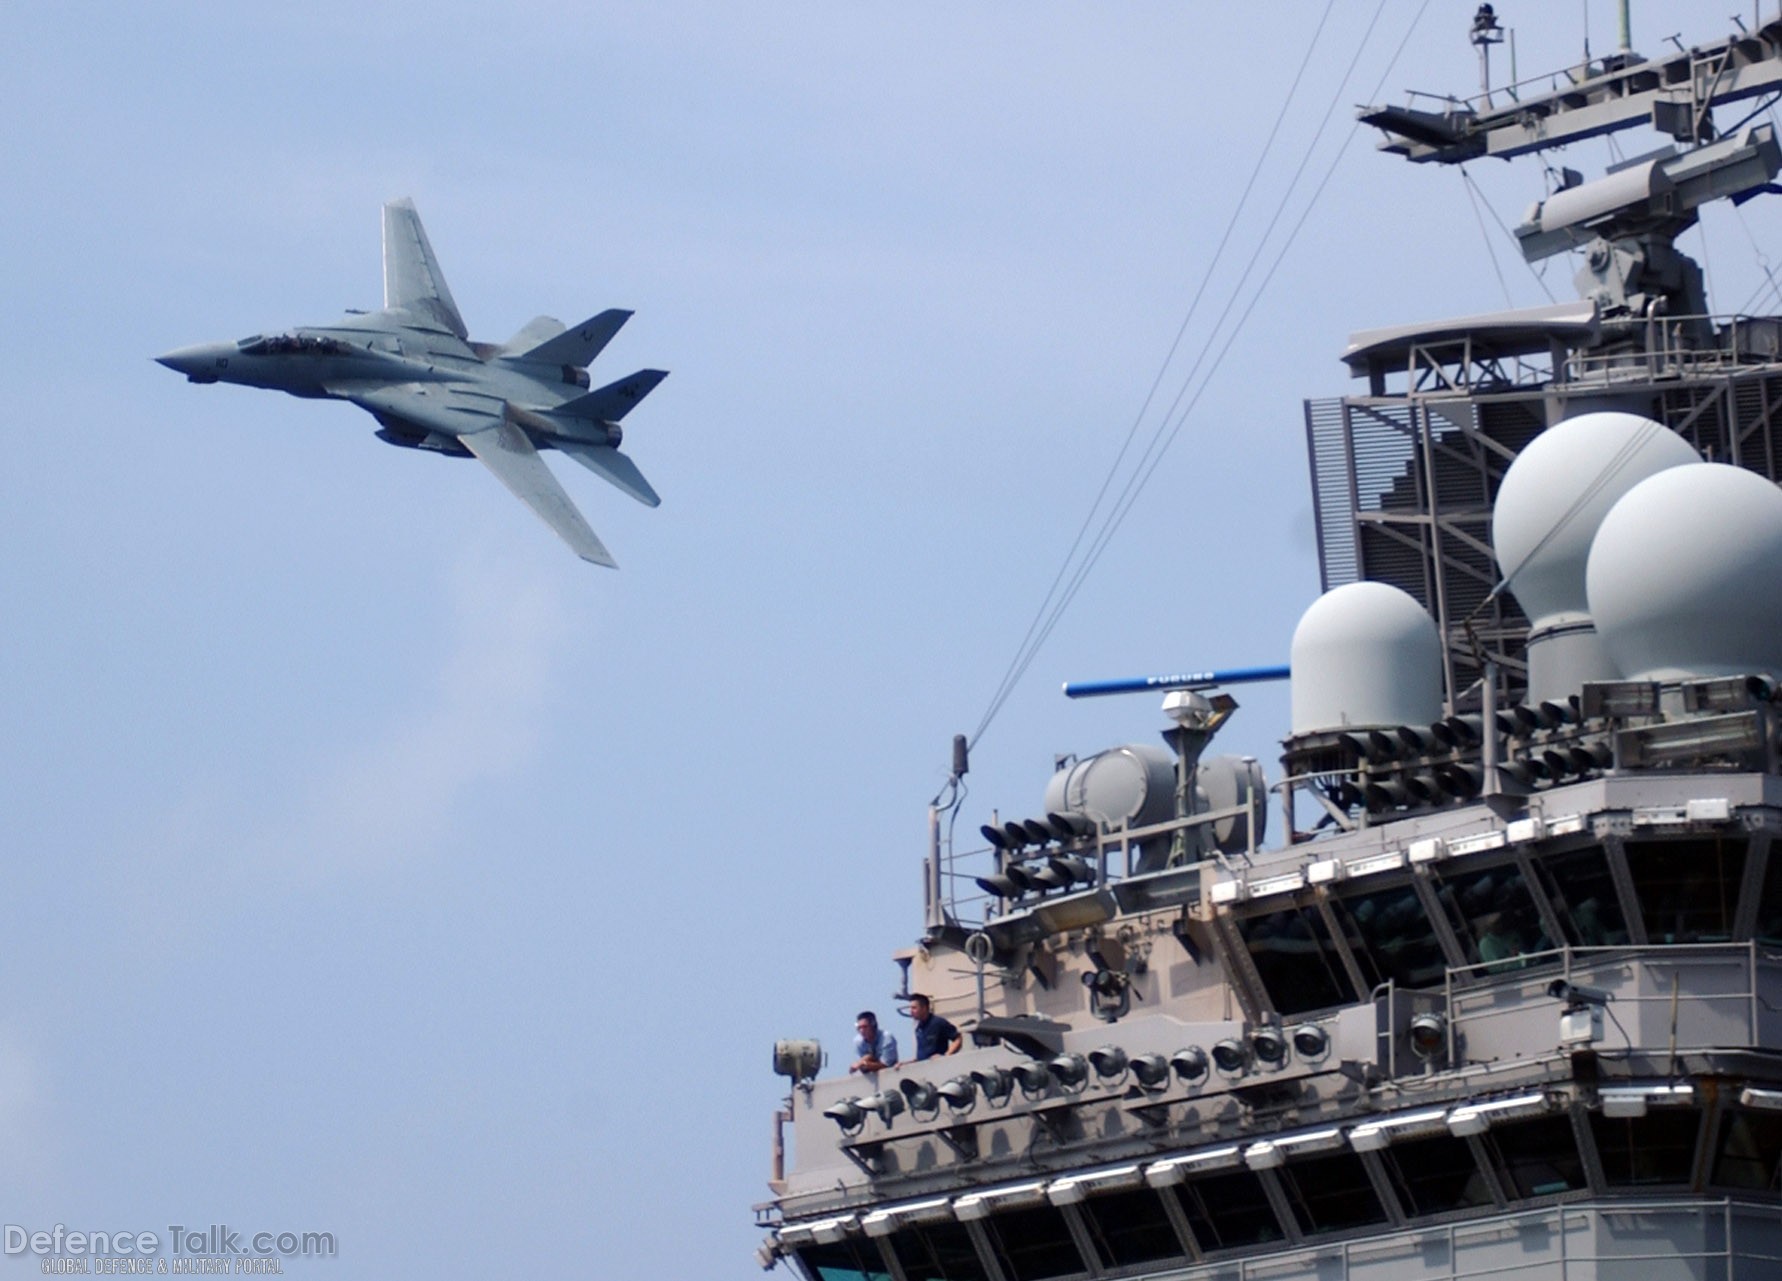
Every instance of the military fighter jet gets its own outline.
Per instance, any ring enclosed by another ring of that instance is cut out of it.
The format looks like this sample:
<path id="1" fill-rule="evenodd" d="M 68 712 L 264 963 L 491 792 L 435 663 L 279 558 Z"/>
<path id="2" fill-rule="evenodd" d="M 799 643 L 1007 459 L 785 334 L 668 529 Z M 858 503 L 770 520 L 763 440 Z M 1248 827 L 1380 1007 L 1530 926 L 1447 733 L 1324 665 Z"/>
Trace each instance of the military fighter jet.
<path id="1" fill-rule="evenodd" d="M 616 568 L 616 563 L 539 455 L 541 449 L 558 449 L 649 507 L 660 499 L 620 446 L 624 416 L 667 375 L 663 370 L 642 370 L 593 391 L 586 368 L 634 313 L 610 309 L 571 329 L 549 317 L 537 317 L 502 346 L 471 342 L 411 200 L 386 203 L 383 212 L 384 307 L 375 312 L 352 312 L 333 324 L 178 349 L 156 359 L 196 383 L 227 382 L 284 391 L 299 397 L 344 399 L 370 412 L 380 425 L 376 435 L 390 444 L 458 457 L 476 457 L 587 561 Z"/>

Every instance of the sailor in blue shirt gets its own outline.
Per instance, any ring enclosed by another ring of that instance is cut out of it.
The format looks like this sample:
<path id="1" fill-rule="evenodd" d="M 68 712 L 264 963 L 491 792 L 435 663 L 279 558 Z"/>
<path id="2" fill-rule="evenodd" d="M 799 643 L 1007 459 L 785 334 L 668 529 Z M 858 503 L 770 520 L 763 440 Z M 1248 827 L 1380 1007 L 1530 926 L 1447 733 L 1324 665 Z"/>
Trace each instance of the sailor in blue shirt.
<path id="1" fill-rule="evenodd" d="M 933 1013 L 929 996 L 916 992 L 911 996 L 910 1015 L 915 1021 L 916 1058 L 920 1060 L 957 1053 L 962 1048 L 962 1038 L 956 1027 L 947 1020 Z"/>
<path id="2" fill-rule="evenodd" d="M 897 1065 L 899 1059 L 895 1036 L 880 1029 L 873 1011 L 862 1011 L 857 1015 L 856 1026 L 857 1034 L 854 1040 L 856 1059 L 850 1066 L 850 1073 L 874 1072 Z"/>

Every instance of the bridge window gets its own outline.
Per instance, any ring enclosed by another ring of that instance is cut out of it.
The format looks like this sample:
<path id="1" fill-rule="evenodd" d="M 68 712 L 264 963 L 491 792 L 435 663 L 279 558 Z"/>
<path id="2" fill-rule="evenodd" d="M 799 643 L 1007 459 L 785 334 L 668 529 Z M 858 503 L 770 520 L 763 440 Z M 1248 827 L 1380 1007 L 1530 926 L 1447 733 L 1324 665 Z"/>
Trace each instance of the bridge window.
<path id="1" fill-rule="evenodd" d="M 1358 999 L 1348 979 L 1321 915 L 1307 906 L 1253 916 L 1238 922 L 1238 927 L 1276 1011 L 1288 1016 L 1311 1010 L 1353 1003 Z"/>
<path id="2" fill-rule="evenodd" d="M 1590 1122 L 1606 1183 L 1611 1186 L 1638 1186 L 1656 1184 L 1688 1184 L 1692 1180 L 1697 1142 L 1701 1126 L 1701 1111 L 1691 1108 L 1654 1110 L 1644 1117 L 1607 1117 L 1592 1112 Z"/>
<path id="3" fill-rule="evenodd" d="M 943 1223 L 903 1229 L 893 1234 L 891 1240 L 892 1247 L 907 1281 L 987 1281 L 988 1275 L 967 1228 L 959 1223 Z"/>
<path id="4" fill-rule="evenodd" d="M 1494 1198 L 1466 1140 L 1447 1135 L 1437 1135 L 1395 1143 L 1381 1153 L 1393 1184 L 1408 1213 L 1420 1216 L 1491 1205 Z"/>
<path id="5" fill-rule="evenodd" d="M 1649 940 L 1654 943 L 1720 942 L 1730 940 L 1747 850 L 1746 840 L 1710 838 L 1629 843 L 1625 848 L 1630 873 L 1637 889 Z"/>
<path id="6" fill-rule="evenodd" d="M 1558 944 L 1545 934 L 1533 896 L 1517 864 L 1511 863 L 1458 874 L 1447 872 L 1440 877 L 1440 897 L 1469 964 L 1486 966 L 1487 974 L 1517 967 L 1512 958 L 1555 948 Z"/>
<path id="7" fill-rule="evenodd" d="M 985 1222 L 1004 1276 L 1010 1281 L 1037 1281 L 1081 1273 L 1087 1270 L 1063 1216 L 1057 1208 L 1045 1205 L 1005 1211 Z"/>
<path id="8" fill-rule="evenodd" d="M 1209 1252 L 1250 1246 L 1279 1240 L 1285 1235 L 1257 1176 L 1248 1169 L 1191 1180 L 1172 1189 L 1184 1211 L 1203 1250 Z"/>
<path id="9" fill-rule="evenodd" d="M 1103 1265 L 1109 1268 L 1133 1266 L 1184 1256 L 1185 1251 L 1157 1193 L 1149 1189 L 1135 1189 L 1092 1197 L 1082 1204 L 1083 1215 Z"/>
<path id="10" fill-rule="evenodd" d="M 1782 943 L 1782 852 L 1772 842 L 1754 933 L 1758 941 L 1775 944 Z"/>
<path id="11" fill-rule="evenodd" d="M 1569 1117 L 1562 1114 L 1493 1127 L 1485 1137 L 1487 1148 L 1493 1153 L 1501 1180 L 1511 1195 L 1518 1198 L 1542 1197 L 1584 1188 L 1586 1182 L 1582 1163 Z"/>
<path id="12" fill-rule="evenodd" d="M 843 1241 L 800 1247 L 797 1252 L 800 1261 L 815 1281 L 892 1281 L 874 1242 L 869 1240 L 847 1239 Z"/>
<path id="13" fill-rule="evenodd" d="M 1548 880 L 1570 943 L 1576 946 L 1610 946 L 1627 943 L 1629 936 L 1603 850 L 1597 845 L 1540 858 L 1536 863 Z"/>
<path id="14" fill-rule="evenodd" d="M 1280 1181 L 1301 1231 L 1306 1234 L 1335 1231 L 1383 1222 L 1387 1217 L 1359 1156 L 1346 1152 L 1289 1162 L 1279 1171 Z"/>
<path id="15" fill-rule="evenodd" d="M 1426 987 L 1443 983 L 1448 963 L 1415 889 L 1408 884 L 1396 888 L 1339 897 L 1335 903 L 1336 914 L 1369 987 L 1391 980 L 1402 987 Z"/>
<path id="16" fill-rule="evenodd" d="M 1728 1112 L 1721 1121 L 1711 1181 L 1717 1186 L 1772 1192 L 1782 1191 L 1782 1113 Z"/>

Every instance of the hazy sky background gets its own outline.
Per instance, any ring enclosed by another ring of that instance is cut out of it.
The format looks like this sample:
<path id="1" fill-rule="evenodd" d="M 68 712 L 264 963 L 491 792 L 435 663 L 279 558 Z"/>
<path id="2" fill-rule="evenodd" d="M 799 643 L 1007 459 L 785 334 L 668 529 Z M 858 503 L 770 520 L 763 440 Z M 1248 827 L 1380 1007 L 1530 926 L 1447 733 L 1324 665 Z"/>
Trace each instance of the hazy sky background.
<path id="1" fill-rule="evenodd" d="M 817 1034 L 841 1061 L 857 1007 L 891 1007 L 892 953 L 919 935 L 926 803 L 944 780 L 951 734 L 975 728 L 1163 360 L 1317 25 L 1323 5 L 358 5 L 8 5 L 0 48 L 0 297 L 11 423 L 0 478 L 0 825 L 7 909 L 0 945 L 0 1221 L 109 1231 L 201 1225 L 336 1232 L 341 1257 L 287 1268 L 312 1277 L 521 1275 L 545 1267 L 610 1276 L 750 1277 L 768 1168 L 774 1038 Z M 1152 739 L 1164 722 L 1152 697 L 1067 704 L 1060 680 L 1285 661 L 1294 622 L 1319 590 L 1300 399 L 1352 390 L 1338 355 L 1354 329 L 1541 303 L 1541 286 L 1458 176 L 1379 154 L 1352 126 L 1421 5 L 1395 0 L 1339 0 L 1184 348 L 1198 351 L 1331 102 L 1337 105 L 1251 285 L 1347 139 L 1347 151 L 1209 390 L 1048 645 L 975 750 L 961 827 L 1037 809 L 1055 754 Z M 478 466 L 386 447 L 354 408 L 179 380 L 152 355 L 380 304 L 379 204 L 413 196 L 474 337 L 500 342 L 540 311 L 573 322 L 611 305 L 638 312 L 593 370 L 597 383 L 649 365 L 674 372 L 627 421 L 627 447 L 665 497 L 651 512 L 562 459 L 555 467 L 624 569 L 586 566 Z M 1379 95 L 1475 88 L 1469 3 L 1433 0 Z M 1719 311 L 1747 306 L 1782 238 L 1761 201 L 1684 238 L 1706 261 Z M 1614 47 L 1614 6 L 1500 4 L 1524 76 L 1577 61 L 1587 7 L 1597 53 Z M 1727 3 L 1634 4 L 1637 48 L 1724 35 Z M 1287 691 L 1252 687 L 1219 746 L 1276 762 Z M 1471 166 L 1494 216 L 1512 225 L 1543 191 L 1539 162 Z M 1616 153 L 1599 140 L 1562 156 L 1594 177 Z M 1568 299 L 1570 263 L 1552 262 L 1546 285 Z"/>

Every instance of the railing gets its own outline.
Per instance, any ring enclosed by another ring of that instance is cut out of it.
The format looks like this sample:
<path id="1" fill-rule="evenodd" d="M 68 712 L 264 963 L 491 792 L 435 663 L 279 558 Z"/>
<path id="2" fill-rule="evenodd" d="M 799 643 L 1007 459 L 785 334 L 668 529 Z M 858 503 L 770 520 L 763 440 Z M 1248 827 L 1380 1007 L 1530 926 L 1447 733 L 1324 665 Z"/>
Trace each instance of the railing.
<path id="1" fill-rule="evenodd" d="M 1548 987 L 1557 979 L 1588 985 L 1610 971 L 1639 967 L 1647 972 L 1666 971 L 1650 991 L 1640 993 L 1638 975 L 1614 985 L 1604 1014 L 1633 1048 L 1634 1038 L 1613 1010 L 1632 1006 L 1629 1021 L 1635 1020 L 1643 1007 L 1658 1004 L 1672 1007 L 1671 1028 L 1675 1036 L 1676 1012 L 1686 1000 L 1695 1010 L 1709 1004 L 1733 1018 L 1735 1010 L 1744 1017 L 1744 1045 L 1763 1045 L 1764 1013 L 1777 1014 L 1760 991 L 1760 971 L 1782 976 L 1782 958 L 1764 951 L 1756 941 L 1740 943 L 1712 943 L 1560 948 L 1485 963 L 1449 968 L 1444 992 L 1448 1010 L 1449 1062 L 1456 1062 L 1465 1027 L 1504 1017 L 1527 1017 L 1530 1006 L 1553 1003 Z M 1739 973 L 1732 986 L 1717 986 L 1712 991 L 1683 990 L 1684 976 L 1692 969 L 1704 977 L 1714 970 L 1725 971 L 1731 966 Z M 1771 991 L 1782 986 L 1782 981 L 1772 976 Z M 1505 991 L 1515 991 L 1515 1000 L 1504 1001 Z"/>
<path id="2" fill-rule="evenodd" d="M 1116 828 L 1079 841 L 1059 845 L 1054 852 L 1059 856 L 1070 855 L 1092 862 L 1095 873 L 1093 881 L 1077 883 L 1072 889 L 1114 885 L 1138 875 L 1135 862 L 1141 844 L 1165 839 L 1230 818 L 1243 817 L 1248 835 L 1247 848 L 1233 857 L 1216 851 L 1209 858 L 1228 865 L 1229 856 L 1249 863 L 1254 861 L 1257 834 L 1268 793 L 1257 791 L 1233 807 L 1205 811 L 1143 827 Z M 1007 901 L 977 885 L 977 879 L 1003 870 L 998 850 L 985 844 L 958 851 L 937 836 L 936 848 L 931 855 L 939 860 L 931 891 L 937 894 L 948 922 L 968 928 L 979 927 L 1000 914 L 991 905 Z M 1177 871 L 1188 864 L 1177 864 L 1166 870 Z"/>
<path id="3" fill-rule="evenodd" d="M 1425 1227 L 1252 1258 L 1229 1260 L 1158 1274 L 1183 1281 L 1288 1281 L 1289 1277 L 1332 1281 L 1412 1274 L 1427 1281 L 1476 1281 L 1491 1277 L 1514 1277 L 1521 1281 L 1598 1281 L 1601 1276 L 1689 1277 L 1694 1281 L 1731 1281 L 1734 1261 L 1782 1264 L 1782 1256 L 1759 1249 L 1777 1238 L 1759 1227 L 1775 1222 L 1777 1207 L 1721 1197 L 1690 1200 L 1635 1200 L 1549 1207 Z M 1651 1241 L 1669 1218 L 1672 1234 L 1692 1229 L 1702 1248 L 1616 1251 L 1601 1244 L 1600 1219 L 1617 1215 L 1639 1215 L 1643 1227 L 1628 1238 Z M 1526 1243 L 1546 1229 L 1546 1252 L 1530 1251 Z M 1492 1252 L 1474 1263 L 1462 1263 L 1463 1253 Z M 1768 1269 L 1748 1275 L 1775 1275 Z"/>

